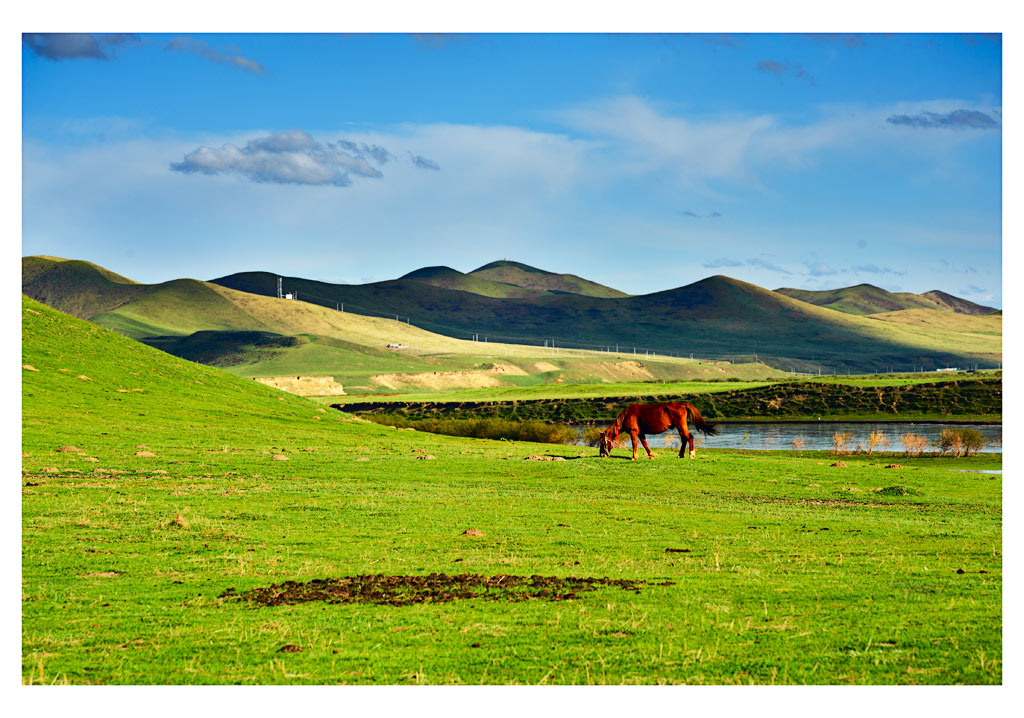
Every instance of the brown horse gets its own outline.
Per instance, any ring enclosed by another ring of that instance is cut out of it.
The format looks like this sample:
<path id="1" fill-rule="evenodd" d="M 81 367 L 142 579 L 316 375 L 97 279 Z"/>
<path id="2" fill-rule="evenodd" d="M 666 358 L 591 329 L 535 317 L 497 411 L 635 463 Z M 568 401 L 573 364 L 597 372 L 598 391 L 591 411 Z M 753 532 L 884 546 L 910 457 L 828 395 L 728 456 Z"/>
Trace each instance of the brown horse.
<path id="1" fill-rule="evenodd" d="M 718 433 L 713 423 L 707 422 L 693 405 L 680 402 L 669 402 L 653 404 L 632 404 L 616 418 L 614 423 L 600 436 L 600 457 L 610 456 L 612 446 L 621 432 L 626 432 L 630 435 L 633 451 L 632 460 L 636 460 L 638 437 L 650 459 L 654 457 L 646 440 L 646 434 L 660 434 L 672 427 L 678 429 L 682 442 L 678 458 L 684 458 L 687 443 L 689 443 L 689 458 L 696 458 L 694 436 L 687 430 L 687 418 L 691 420 L 695 429 L 710 437 Z"/>

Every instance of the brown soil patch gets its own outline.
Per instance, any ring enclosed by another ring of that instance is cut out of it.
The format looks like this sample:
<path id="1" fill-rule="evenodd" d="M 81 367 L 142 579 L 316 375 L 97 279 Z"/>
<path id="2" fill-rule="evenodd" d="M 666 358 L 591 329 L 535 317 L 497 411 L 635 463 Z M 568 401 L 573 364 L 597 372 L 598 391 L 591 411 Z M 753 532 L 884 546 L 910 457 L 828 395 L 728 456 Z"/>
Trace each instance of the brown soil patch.
<path id="1" fill-rule="evenodd" d="M 272 456 L 272 460 L 279 461 L 288 461 L 289 459 L 290 458 L 282 454 L 276 454 Z"/>
<path id="2" fill-rule="evenodd" d="M 528 375 L 528 373 L 519 367 L 514 365 L 502 363 L 495 363 L 490 371 L 495 374 L 500 374 L 522 376 Z"/>
<path id="3" fill-rule="evenodd" d="M 154 453 L 149 451 L 137 451 L 132 455 L 138 457 L 154 457 L 158 456 Z"/>
<path id="4" fill-rule="evenodd" d="M 842 461 L 838 461 L 829 465 L 832 467 L 847 467 L 846 463 Z"/>
<path id="5" fill-rule="evenodd" d="M 68 445 L 69 446 L 62 446 L 57 449 L 58 452 L 80 452 L 83 450 L 77 447 Z"/>
<path id="6" fill-rule="evenodd" d="M 559 367 L 547 362 L 541 361 L 533 364 L 534 368 L 539 372 L 559 371 L 561 367 Z"/>
<path id="7" fill-rule="evenodd" d="M 76 379 L 77 378 L 82 380 L 91 381 L 91 378 L 85 375 L 77 375 Z"/>
<path id="8" fill-rule="evenodd" d="M 640 580 L 597 578 L 592 577 L 518 576 L 501 574 L 489 577 L 472 574 L 449 575 L 433 573 L 426 576 L 363 575 L 313 580 L 306 583 L 289 581 L 236 594 L 234 589 L 227 589 L 220 597 L 236 597 L 256 606 L 271 606 L 290 605 L 312 601 L 322 601 L 333 604 L 358 603 L 398 606 L 426 603 L 448 602 L 459 599 L 477 599 L 512 601 L 544 600 L 557 601 L 576 599 L 582 593 L 605 587 L 617 587 L 623 590 L 638 592 L 644 585 L 674 585 L 671 581 L 656 583 Z"/>
<path id="9" fill-rule="evenodd" d="M 524 460 L 537 461 L 566 461 L 565 457 L 557 456 L 549 456 L 531 455 L 524 458 Z"/>
<path id="10" fill-rule="evenodd" d="M 33 366 L 29 364 L 24 364 L 22 368 L 26 370 L 39 372 L 39 370 Z"/>
<path id="11" fill-rule="evenodd" d="M 404 388 L 414 388 L 435 391 L 462 388 L 485 388 L 502 386 L 502 382 L 493 375 L 485 371 L 463 371 L 452 371 L 430 372 L 411 374 L 383 374 L 372 376 L 369 380 L 390 390 L 398 390 Z"/>
<path id="12" fill-rule="evenodd" d="M 78 576 L 80 578 L 114 578 L 120 576 L 119 572 L 109 571 L 102 571 L 100 572 L 96 572 L 85 574 Z"/>
<path id="13" fill-rule="evenodd" d="M 462 535 L 468 536 L 479 537 L 485 536 L 484 532 L 478 529 L 471 528 L 464 531 Z"/>
<path id="14" fill-rule="evenodd" d="M 889 469 L 900 469 L 904 468 L 901 465 L 897 464 L 889 464 L 884 467 L 884 468 Z"/>
<path id="15" fill-rule="evenodd" d="M 254 381 L 300 396 L 341 396 L 345 395 L 342 384 L 335 381 L 333 376 L 281 376 L 279 377 L 253 377 Z"/>
<path id="16" fill-rule="evenodd" d="M 422 454 L 424 455 L 417 456 L 416 459 L 419 460 L 436 460 L 436 456 L 429 454 Z"/>
<path id="17" fill-rule="evenodd" d="M 92 462 L 98 462 L 99 460 L 97 457 L 85 456 L 81 457 L 80 456 L 80 460 Z"/>

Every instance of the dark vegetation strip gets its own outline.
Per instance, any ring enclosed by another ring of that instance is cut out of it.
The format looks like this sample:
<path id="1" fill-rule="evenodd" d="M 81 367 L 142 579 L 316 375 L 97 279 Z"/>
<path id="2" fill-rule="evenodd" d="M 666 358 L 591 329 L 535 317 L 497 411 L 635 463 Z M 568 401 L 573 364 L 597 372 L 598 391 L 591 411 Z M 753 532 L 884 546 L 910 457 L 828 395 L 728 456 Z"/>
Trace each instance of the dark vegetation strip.
<path id="1" fill-rule="evenodd" d="M 220 597 L 236 597 L 255 606 L 281 606 L 313 601 L 323 601 L 327 603 L 364 603 L 399 606 L 430 602 L 448 602 L 459 599 L 483 598 L 490 600 L 522 601 L 533 600 L 569 600 L 577 598 L 579 593 L 594 590 L 599 587 L 614 587 L 639 593 L 641 585 L 675 585 L 670 580 L 655 584 L 642 580 L 585 577 L 523 576 L 501 574 L 489 577 L 473 574 L 448 575 L 443 573 L 433 573 L 425 576 L 362 575 L 312 580 L 308 582 L 287 581 L 262 588 L 256 588 L 239 594 L 232 588 L 226 590 Z"/>
<path id="2" fill-rule="evenodd" d="M 726 419 L 812 420 L 825 416 L 833 418 L 847 416 L 874 417 L 878 420 L 900 420 L 905 414 L 915 421 L 929 415 L 938 420 L 985 416 L 1002 416 L 1002 383 L 1000 378 L 870 387 L 812 382 L 785 383 L 734 391 L 691 395 L 685 399 L 695 405 L 705 418 Z M 637 395 L 632 397 L 458 402 L 360 402 L 331 405 L 345 412 L 402 416 L 408 420 L 490 418 L 517 422 L 532 421 L 571 423 L 609 422 L 630 404 L 669 401 L 672 397 L 653 395 Z"/>
<path id="3" fill-rule="evenodd" d="M 431 433 L 472 438 L 562 444 L 574 443 L 578 437 L 574 431 L 560 423 L 551 423 L 533 419 L 520 421 L 491 417 L 454 418 L 436 417 L 418 419 L 412 419 L 401 413 L 368 414 L 369 419 L 377 423 L 398 428 L 410 428 Z"/>

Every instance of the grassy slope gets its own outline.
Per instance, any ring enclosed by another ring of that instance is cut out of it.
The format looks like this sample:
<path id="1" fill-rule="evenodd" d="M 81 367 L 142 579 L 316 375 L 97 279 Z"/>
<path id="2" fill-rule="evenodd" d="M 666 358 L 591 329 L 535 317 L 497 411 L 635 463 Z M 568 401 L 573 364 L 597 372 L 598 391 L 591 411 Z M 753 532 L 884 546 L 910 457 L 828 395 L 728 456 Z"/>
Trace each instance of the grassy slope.
<path id="1" fill-rule="evenodd" d="M 479 295 L 497 298 L 517 298 L 536 297 L 546 292 L 540 289 L 531 289 L 499 281 L 493 281 L 476 276 L 469 275 L 447 267 L 429 267 L 409 273 L 403 276 L 400 280 L 411 280 L 447 289 L 461 291 Z"/>
<path id="2" fill-rule="evenodd" d="M 22 258 L 22 277 L 23 289 L 38 300 L 74 316 L 88 318 L 100 312 L 115 308 L 135 299 L 145 292 L 146 287 L 89 262 L 44 256 L 34 256 Z"/>
<path id="3" fill-rule="evenodd" d="M 531 289 L 546 291 L 564 292 L 602 298 L 616 298 L 629 296 L 626 293 L 571 274 L 559 274 L 545 271 L 516 262 L 498 261 L 483 266 L 469 273 L 470 276 Z"/>
<path id="4" fill-rule="evenodd" d="M 858 315 L 868 315 L 914 308 L 924 308 L 935 309 L 937 305 L 927 298 L 909 293 L 893 293 L 870 284 L 861 284 L 856 286 L 839 288 L 831 290 L 803 290 L 791 288 L 781 288 L 774 291 L 799 300 L 841 312 Z"/>
<path id="5" fill-rule="evenodd" d="M 848 469 L 829 469 L 831 459 L 819 454 L 706 452 L 693 463 L 661 455 L 653 463 L 593 457 L 563 462 L 523 462 L 524 456 L 553 450 L 550 446 L 433 437 L 333 418 L 308 402 L 203 366 L 193 365 L 23 299 L 23 361 L 38 370 L 23 370 L 22 680 L 37 683 L 1001 683 L 1001 481 L 996 477 L 949 470 L 999 466 L 999 456 L 967 460 L 901 459 L 902 471 L 884 470 L 885 457 L 847 457 Z M 564 603 L 460 601 L 402 607 L 310 604 L 254 609 L 219 594 L 278 582 L 367 573 L 427 575 L 432 572 L 613 577 L 675 582 L 630 593 L 608 587 Z M 914 493 L 888 497 L 868 490 L 897 483 Z M 436 461 L 416 461 L 416 448 L 437 455 Z M 470 526 L 485 532 L 479 539 L 460 535 Z M 141 443 L 157 456 L 132 456 Z M 70 443 L 84 453 L 55 451 Z M 287 643 L 302 652 L 281 653 Z"/>
<path id="6" fill-rule="evenodd" d="M 962 341 L 969 342 L 979 335 L 1002 337 L 1002 316 L 993 314 L 985 315 L 969 315 L 934 309 L 917 308 L 874 314 L 871 318 L 880 321 L 885 321 L 958 334 L 963 337 Z"/>

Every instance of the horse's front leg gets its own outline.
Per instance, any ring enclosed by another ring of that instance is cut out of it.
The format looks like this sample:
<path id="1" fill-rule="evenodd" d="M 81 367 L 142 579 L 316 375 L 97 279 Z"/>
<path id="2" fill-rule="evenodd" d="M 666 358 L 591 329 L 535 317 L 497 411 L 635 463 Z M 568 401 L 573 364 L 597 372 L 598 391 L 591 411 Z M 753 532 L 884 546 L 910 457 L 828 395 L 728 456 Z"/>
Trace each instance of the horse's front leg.
<path id="1" fill-rule="evenodd" d="M 678 455 L 679 458 L 684 458 L 686 454 L 687 444 L 689 444 L 689 458 L 695 458 L 695 440 L 693 435 L 684 427 L 680 426 L 679 431 L 681 442 L 680 451 Z"/>
<path id="2" fill-rule="evenodd" d="M 646 434 L 640 434 L 639 436 L 640 440 L 650 459 L 653 459 L 654 457 L 646 440 Z"/>
<path id="3" fill-rule="evenodd" d="M 631 460 L 635 461 L 637 457 L 637 453 L 638 443 L 637 445 L 638 434 L 635 432 L 630 432 L 631 441 L 632 445 L 632 456 Z"/>

